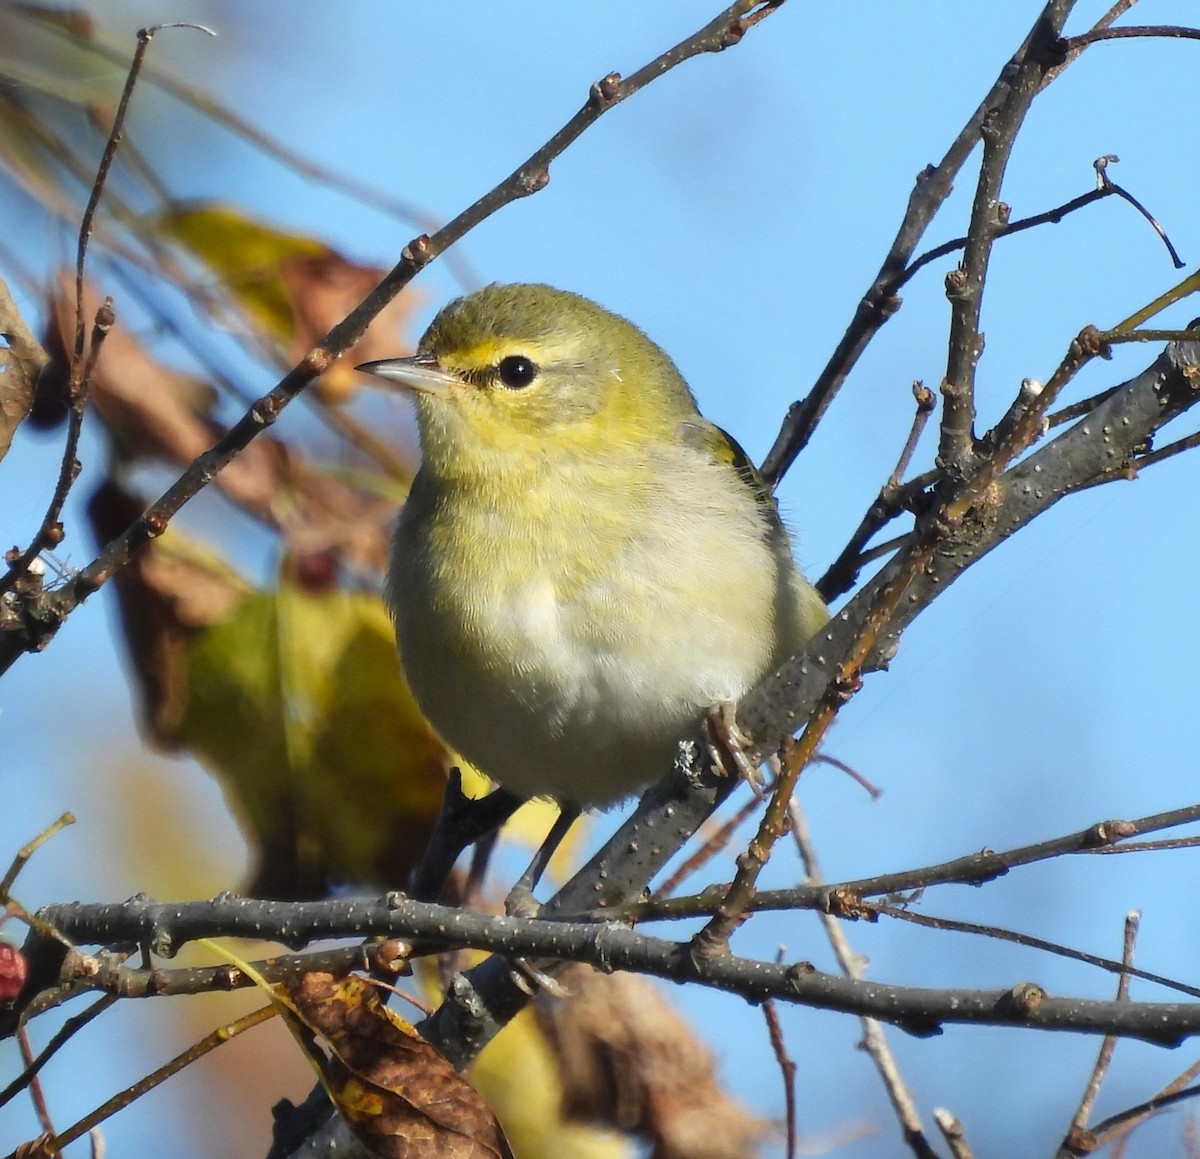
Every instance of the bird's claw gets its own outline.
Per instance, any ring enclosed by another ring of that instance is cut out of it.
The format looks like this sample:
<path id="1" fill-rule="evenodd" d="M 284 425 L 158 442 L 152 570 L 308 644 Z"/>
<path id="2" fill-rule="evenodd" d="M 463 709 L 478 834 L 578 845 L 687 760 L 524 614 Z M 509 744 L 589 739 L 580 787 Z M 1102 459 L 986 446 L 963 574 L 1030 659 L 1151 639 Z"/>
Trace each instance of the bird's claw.
<path id="1" fill-rule="evenodd" d="M 746 754 L 753 740 L 738 726 L 736 718 L 736 706 L 728 701 L 711 706 L 707 711 L 703 721 L 709 755 L 717 766 L 733 772 L 748 784 L 757 798 L 763 799 L 763 779 L 758 768 Z"/>

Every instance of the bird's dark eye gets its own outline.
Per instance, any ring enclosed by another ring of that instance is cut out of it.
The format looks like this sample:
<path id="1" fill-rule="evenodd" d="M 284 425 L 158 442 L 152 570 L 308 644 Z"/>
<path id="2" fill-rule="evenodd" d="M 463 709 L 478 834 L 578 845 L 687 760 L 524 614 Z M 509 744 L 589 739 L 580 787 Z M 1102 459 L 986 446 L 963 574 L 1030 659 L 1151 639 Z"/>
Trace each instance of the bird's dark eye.
<path id="1" fill-rule="evenodd" d="M 525 356 L 517 355 L 512 355 L 504 358 L 498 364 L 497 371 L 499 379 L 504 385 L 510 388 L 523 388 L 532 383 L 537 374 L 537 367 L 534 362 Z"/>

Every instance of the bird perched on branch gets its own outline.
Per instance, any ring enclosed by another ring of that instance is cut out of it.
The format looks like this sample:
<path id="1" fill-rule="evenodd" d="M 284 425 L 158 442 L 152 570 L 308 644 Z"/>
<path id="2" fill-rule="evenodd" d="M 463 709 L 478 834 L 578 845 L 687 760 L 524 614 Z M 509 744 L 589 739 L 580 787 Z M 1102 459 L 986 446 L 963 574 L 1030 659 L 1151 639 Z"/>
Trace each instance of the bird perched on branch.
<path id="1" fill-rule="evenodd" d="M 666 773 L 678 739 L 710 706 L 735 702 L 822 627 L 827 609 L 793 561 L 787 533 L 765 484 L 736 442 L 699 414 L 689 388 L 670 358 L 634 325 L 580 296 L 541 285 L 495 284 L 452 302 L 435 317 L 413 356 L 364 364 L 361 370 L 408 387 L 415 397 L 423 458 L 395 532 L 388 588 L 403 669 L 419 706 L 448 745 L 517 797 L 551 796 L 565 809 L 610 805 Z"/>

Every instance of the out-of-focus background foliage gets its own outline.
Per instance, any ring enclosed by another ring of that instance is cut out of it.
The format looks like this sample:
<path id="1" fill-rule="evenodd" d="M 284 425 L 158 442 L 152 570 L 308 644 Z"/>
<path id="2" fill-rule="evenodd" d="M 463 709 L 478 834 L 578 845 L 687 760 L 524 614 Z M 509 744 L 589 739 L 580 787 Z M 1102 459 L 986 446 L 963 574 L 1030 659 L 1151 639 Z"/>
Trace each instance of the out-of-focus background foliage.
<path id="1" fill-rule="evenodd" d="M 130 663 L 114 589 L 77 611 L 45 654 L 22 658 L 0 688 L 0 862 L 66 808 L 80 817 L 20 877 L 21 901 L 201 896 L 251 885 L 282 893 L 382 874 L 396 885 L 419 834 L 380 828 L 385 804 L 418 819 L 436 805 L 444 756 L 401 705 L 386 624 L 370 594 L 388 521 L 414 462 L 413 433 L 401 400 L 357 395 L 352 375 L 335 374 L 312 402 L 294 406 L 219 493 L 210 487 L 125 588 L 126 626 L 169 625 Z M 103 436 L 90 420 L 59 558 L 66 568 L 92 558 L 91 526 L 111 530 L 174 476 L 163 448 L 186 460 L 316 338 L 428 220 L 451 217 L 512 169 L 579 107 L 591 82 L 613 69 L 629 73 L 715 13 L 692 2 L 414 6 L 109 0 L 91 10 L 97 40 L 129 53 L 140 25 L 198 20 L 219 32 L 162 31 L 149 50 L 152 70 L 205 91 L 296 154 L 416 209 L 406 221 L 287 166 L 146 78 L 138 92 L 108 206 L 129 215 L 104 227 L 128 250 L 168 245 L 211 301 L 173 291 L 96 245 L 91 288 L 117 300 Z M 607 116 L 553 167 L 550 188 L 487 221 L 380 320 L 358 359 L 401 351 L 448 296 L 490 280 L 541 280 L 583 293 L 634 319 L 678 361 L 706 412 L 760 458 L 787 407 L 817 375 L 890 242 L 916 173 L 943 153 L 1041 8 L 1034 0 L 821 5 L 796 0 L 724 55 L 691 61 Z M 1187 456 L 1067 501 L 975 569 L 911 629 L 894 664 L 844 712 L 828 748 L 885 790 L 878 803 L 830 768 L 806 773 L 801 791 L 829 879 L 851 877 L 1044 838 L 1106 817 L 1147 814 L 1195 799 L 1196 460 Z M 1154 40 L 1094 46 L 1037 102 L 1014 156 L 1005 198 L 1022 217 L 1086 191 L 1096 156 L 1120 155 L 1112 174 L 1150 206 L 1190 266 L 1200 259 L 1193 133 L 1198 45 Z M 0 4 L 0 127 L 17 161 L 0 183 L 0 269 L 30 321 L 47 330 L 62 268 L 72 261 L 78 190 L 51 153 L 84 157 L 84 189 L 104 140 L 82 107 L 113 108 L 125 65 L 23 24 L 15 4 Z M 1115 324 L 1178 279 L 1151 230 L 1112 198 L 1078 215 L 1002 243 L 991 274 L 980 379 L 981 426 L 998 418 L 1023 377 L 1045 378 L 1083 324 Z M 911 420 L 913 379 L 935 388 L 944 368 L 946 259 L 918 277 L 779 492 L 810 576 L 832 560 L 892 467 Z M 923 902 L 927 911 L 1000 924 L 1115 957 L 1126 911 L 1143 910 L 1139 965 L 1184 978 L 1197 953 L 1192 854 L 1055 861 L 977 890 L 945 889 Z M 1062 1134 L 1098 1044 L 1088 1038 L 953 1028 L 934 1040 L 891 1037 L 924 1114 L 948 1105 L 983 1154 L 1045 1153 Z M 112 1155 L 148 1147 L 169 1158 L 262 1153 L 274 1100 L 305 1093 L 312 1079 L 276 1026 L 227 1047 L 105 1126 Z M 853 1158 L 905 1153 L 852 1019 L 786 1009 L 784 1027 L 799 1068 L 801 1128 L 811 1145 Z M 229 1015 L 227 999 L 121 1004 L 50 1066 L 43 1081 L 61 1127 Z M 1000 986 L 1031 978 L 1057 993 L 1111 994 L 1110 976 L 994 943 L 892 925 L 849 929 L 874 978 L 914 984 Z M 760 1117 L 782 1117 L 782 1089 L 759 1013 L 726 996 L 673 991 L 716 1055 L 726 1086 Z M 26 543 L 49 498 L 63 434 L 23 430 L 0 470 L 0 542 Z M 157 741 L 254 774 L 282 750 L 302 774 L 285 785 L 261 783 L 232 810 L 217 781 L 193 760 L 149 754 L 134 724 L 141 712 Z M 1122 1043 L 1099 1114 L 1147 1097 L 1192 1057 Z M 745 951 L 829 961 L 815 923 L 755 921 L 742 938 Z M 1128 347 L 1075 383 L 1079 398 L 1135 373 L 1153 354 Z M 1131 1155 L 1181 1151 L 1185 1110 L 1135 1135 Z M 122 393 L 135 380 L 159 382 L 169 422 L 154 423 Z M 963 234 L 972 181 L 964 178 L 928 243 Z M 1138 23 L 1195 21 L 1189 0 L 1141 0 Z M 36 1131 L 23 1099 L 0 1109 L 0 1142 L 10 1145 Z M 388 779 L 393 751 L 408 753 L 422 781 Z M 27 114 L 52 124 L 62 140 L 30 143 Z M 769 883 L 789 884 L 800 870 L 781 850 Z M 1108 5 L 1084 0 L 1069 30 L 1086 28 Z M 268 852 L 249 849 L 238 820 L 264 834 Z M 236 660 L 240 684 L 205 682 Z M 0 1074 L 16 1072 L 15 1046 L 3 1043 Z M 1181 325 L 1200 310 L 1185 303 L 1163 321 Z M 331 870 L 318 850 L 345 851 Z"/>

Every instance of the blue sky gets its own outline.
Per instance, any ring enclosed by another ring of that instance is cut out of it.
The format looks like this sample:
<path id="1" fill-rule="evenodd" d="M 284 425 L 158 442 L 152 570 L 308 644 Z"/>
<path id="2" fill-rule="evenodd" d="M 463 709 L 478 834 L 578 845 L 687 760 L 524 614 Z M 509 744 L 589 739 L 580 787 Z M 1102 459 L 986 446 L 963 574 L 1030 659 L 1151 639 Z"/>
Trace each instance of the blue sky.
<path id="1" fill-rule="evenodd" d="M 541 280 L 582 293 L 635 320 L 678 362 L 706 412 L 760 458 L 789 403 L 808 390 L 890 243 L 917 171 L 941 156 L 1041 7 L 1029 0 L 815 3 L 792 0 L 729 52 L 689 62 L 609 114 L 553 166 L 549 188 L 488 220 L 461 247 L 480 280 Z M 828 877 L 852 877 L 1050 837 L 1110 816 L 1137 816 L 1196 800 L 1196 459 L 1185 455 L 1124 483 L 1071 498 L 969 572 L 911 628 L 890 673 L 873 677 L 836 724 L 827 748 L 885 789 L 877 803 L 829 768 L 806 774 L 801 790 Z M 128 38 L 144 22 L 197 19 L 221 34 L 163 33 L 152 46 L 154 62 L 206 86 L 295 149 L 448 219 L 509 172 L 576 110 L 592 82 L 613 69 L 628 74 L 714 14 L 716 4 L 324 4 L 108 0 L 102 25 Z M 130 708 L 104 597 L 75 615 L 44 655 L 24 658 L 0 690 L 0 733 L 6 750 L 0 860 L 66 807 L 81 817 L 21 878 L 25 902 L 126 896 L 143 885 L 110 853 L 122 809 L 106 790 L 97 753 L 130 760 Z M 1193 139 L 1198 44 L 1151 41 L 1096 45 L 1038 100 L 1014 155 L 1005 196 L 1017 218 L 1088 190 L 1096 156 L 1120 155 L 1111 175 L 1149 205 L 1190 267 L 1200 260 Z M 1083 324 L 1112 325 L 1179 280 L 1150 228 L 1113 199 L 999 246 L 985 306 L 986 349 L 978 373 L 981 427 L 999 417 L 1023 377 L 1046 378 Z M 779 493 L 803 563 L 814 578 L 837 553 L 892 466 L 910 423 L 912 380 L 936 387 L 945 365 L 944 260 L 906 286 L 903 309 L 868 352 Z M 1126 911 L 1143 910 L 1139 965 L 1186 980 L 1197 955 L 1193 852 L 1066 861 L 1020 871 L 982 890 L 953 887 L 926 896 L 924 911 L 1008 926 L 1116 957 Z M 1098 1043 L 1082 1037 L 954 1028 L 931 1041 L 890 1034 L 929 1129 L 934 1105 L 954 1110 L 980 1154 L 1046 1153 L 1063 1133 Z M 322 237 L 359 261 L 389 266 L 413 230 L 285 172 L 174 105 L 136 112 L 130 132 L 161 159 L 179 196 L 228 198 L 277 223 Z M 1109 976 L 989 942 L 886 924 L 848 929 L 875 979 L 916 984 L 1003 986 L 1034 979 L 1054 993 L 1111 994 Z M 878 1133 L 834 1153 L 849 1159 L 906 1154 L 849 1018 L 789 1009 L 784 1022 L 799 1069 L 802 1129 L 817 1136 L 863 1120 Z M 711 1041 L 731 1087 L 763 1114 L 781 1116 L 783 1096 L 757 1013 L 730 999 L 674 992 Z M 173 801 L 212 837 L 214 888 L 235 884 L 244 860 L 218 791 L 200 770 L 163 763 Z M 0 468 L 0 539 L 23 543 L 44 500 L 55 444 L 25 438 Z M 1122 1043 L 1099 1115 L 1150 1095 L 1194 1056 Z M 740 948 L 830 962 L 811 921 L 753 922 Z M 134 1147 L 188 1096 L 167 1091 L 109 1126 L 110 1148 Z M 1139 348 L 1088 368 L 1073 399 L 1127 378 L 1154 356 Z M 970 168 L 926 239 L 931 245 L 963 232 L 973 179 Z M 1182 1110 L 1135 1135 L 1131 1156 L 1180 1150 Z M 1194 22 L 1189 0 L 1142 0 L 1125 23 Z M 30 261 L 56 252 L 53 234 L 29 207 L 18 207 Z M 459 288 L 442 262 L 420 277 L 426 316 Z M 77 509 L 68 509 L 70 563 L 89 557 Z M 185 1157 L 204 1149 L 156 1135 L 156 1154 Z M 1081 31 L 1108 6 L 1081 1 L 1069 30 Z M 768 871 L 772 885 L 796 879 L 796 864 L 784 855 Z M 248 544 L 250 570 L 270 566 L 264 547 Z M 1181 325 L 1200 311 L 1186 302 L 1163 320 Z M 927 466 L 934 446 L 927 436 L 915 462 Z"/>

